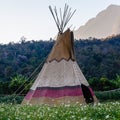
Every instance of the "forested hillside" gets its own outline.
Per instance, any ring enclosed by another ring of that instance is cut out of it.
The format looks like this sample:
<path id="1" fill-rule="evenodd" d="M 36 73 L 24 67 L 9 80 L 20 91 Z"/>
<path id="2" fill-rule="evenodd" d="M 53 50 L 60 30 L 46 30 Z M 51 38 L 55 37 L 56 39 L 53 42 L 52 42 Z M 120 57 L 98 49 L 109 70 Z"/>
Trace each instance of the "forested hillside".
<path id="1" fill-rule="evenodd" d="M 103 81 L 116 79 L 117 75 L 119 76 L 120 74 L 120 35 L 113 37 L 105 39 L 107 40 L 102 41 L 98 39 L 86 40 L 75 40 L 75 53 L 77 61 L 85 76 L 89 81 L 93 83 L 93 80 L 96 81 L 100 80 Z M 0 81 L 4 82 L 12 80 L 10 79 L 18 75 L 23 75 L 21 76 L 29 77 L 31 74 L 40 63 L 43 62 L 48 55 L 55 41 L 52 40 L 48 41 L 36 41 L 32 40 L 34 41 L 22 41 L 19 43 L 10 43 L 6 45 L 0 45 Z"/>

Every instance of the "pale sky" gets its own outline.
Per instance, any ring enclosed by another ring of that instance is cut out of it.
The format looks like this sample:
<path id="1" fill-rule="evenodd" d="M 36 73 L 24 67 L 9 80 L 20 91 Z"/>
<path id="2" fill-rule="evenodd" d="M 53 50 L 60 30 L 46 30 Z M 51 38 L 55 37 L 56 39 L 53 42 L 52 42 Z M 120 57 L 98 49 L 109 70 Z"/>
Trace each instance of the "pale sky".
<path id="1" fill-rule="evenodd" d="M 90 19 L 94 17 L 101 11 L 107 8 L 110 4 L 120 5 L 120 0 L 0 0 L 0 43 L 19 42 L 21 37 L 24 36 L 28 39 L 26 40 L 49 40 L 51 37 L 54 38 L 58 31 L 48 7 L 50 5 L 54 7 L 55 5 L 58 9 L 60 8 L 64 8 L 65 3 L 67 3 L 74 11 L 74 9 L 78 10 L 76 12 L 70 21 L 68 27 L 73 24 L 73 28 L 77 29 L 82 25 L 83 25 Z"/>

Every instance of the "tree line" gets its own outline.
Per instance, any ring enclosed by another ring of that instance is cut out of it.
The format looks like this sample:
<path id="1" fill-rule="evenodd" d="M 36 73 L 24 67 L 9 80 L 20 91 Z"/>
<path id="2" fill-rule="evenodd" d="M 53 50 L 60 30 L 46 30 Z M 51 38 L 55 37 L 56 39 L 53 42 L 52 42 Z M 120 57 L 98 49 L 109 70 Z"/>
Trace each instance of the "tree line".
<path id="1" fill-rule="evenodd" d="M 93 85 L 94 89 L 99 90 L 104 90 L 116 88 L 118 87 L 119 80 L 118 80 L 120 73 L 120 35 L 115 36 L 110 38 L 106 38 L 105 40 L 95 39 L 97 38 L 91 38 L 83 40 L 75 40 L 74 44 L 75 48 L 75 54 L 77 62 L 88 81 L 90 81 L 91 85 Z M 4 88 L 7 86 L 11 87 L 10 86 L 11 82 L 14 77 L 21 75 L 26 78 L 28 78 L 32 73 L 44 60 L 45 63 L 45 60 L 53 46 L 55 42 L 54 40 L 44 41 L 40 40 L 40 41 L 31 40 L 33 41 L 22 41 L 19 43 L 11 43 L 3 45 L 2 43 L 0 46 L 0 84 L 4 86 L 4 84 L 6 84 Z M 108 87 L 100 88 L 98 87 L 102 83 L 104 87 L 105 85 Z M 43 68 L 41 64 L 40 69 Z"/>

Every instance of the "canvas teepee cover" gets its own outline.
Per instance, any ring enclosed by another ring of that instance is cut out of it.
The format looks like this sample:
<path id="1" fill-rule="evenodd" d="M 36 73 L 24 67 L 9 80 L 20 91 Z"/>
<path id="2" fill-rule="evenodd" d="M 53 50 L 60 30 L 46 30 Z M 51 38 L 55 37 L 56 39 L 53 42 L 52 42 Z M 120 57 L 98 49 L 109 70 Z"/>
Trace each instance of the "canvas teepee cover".
<path id="1" fill-rule="evenodd" d="M 74 39 L 73 32 L 68 29 L 63 34 L 60 30 L 56 41 L 56 42 L 43 67 L 37 78 L 34 83 L 25 97 L 22 103 L 39 104 L 57 105 L 66 104 L 77 104 L 86 103 L 97 102 L 97 100 L 93 92 L 84 76 L 81 71 L 75 59 L 74 53 L 73 42 Z"/>

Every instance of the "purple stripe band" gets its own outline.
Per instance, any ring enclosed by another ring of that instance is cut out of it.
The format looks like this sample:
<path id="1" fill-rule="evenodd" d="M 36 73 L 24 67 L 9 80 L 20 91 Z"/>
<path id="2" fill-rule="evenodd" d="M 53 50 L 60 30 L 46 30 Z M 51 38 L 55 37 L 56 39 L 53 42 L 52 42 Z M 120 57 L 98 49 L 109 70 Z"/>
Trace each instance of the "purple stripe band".
<path id="1" fill-rule="evenodd" d="M 77 87 L 75 86 L 71 88 L 67 87 L 66 89 L 66 87 L 62 89 L 55 89 L 49 88 L 51 89 L 48 88 L 44 89 L 38 88 L 34 91 L 35 90 L 30 90 L 27 94 L 25 98 L 25 99 L 29 100 L 33 97 L 34 98 L 46 97 L 53 98 L 57 98 L 67 96 L 79 96 L 83 95 L 82 90 L 80 87 Z M 92 95 L 94 95 L 94 94 L 91 88 L 89 88 L 91 92 Z"/>

